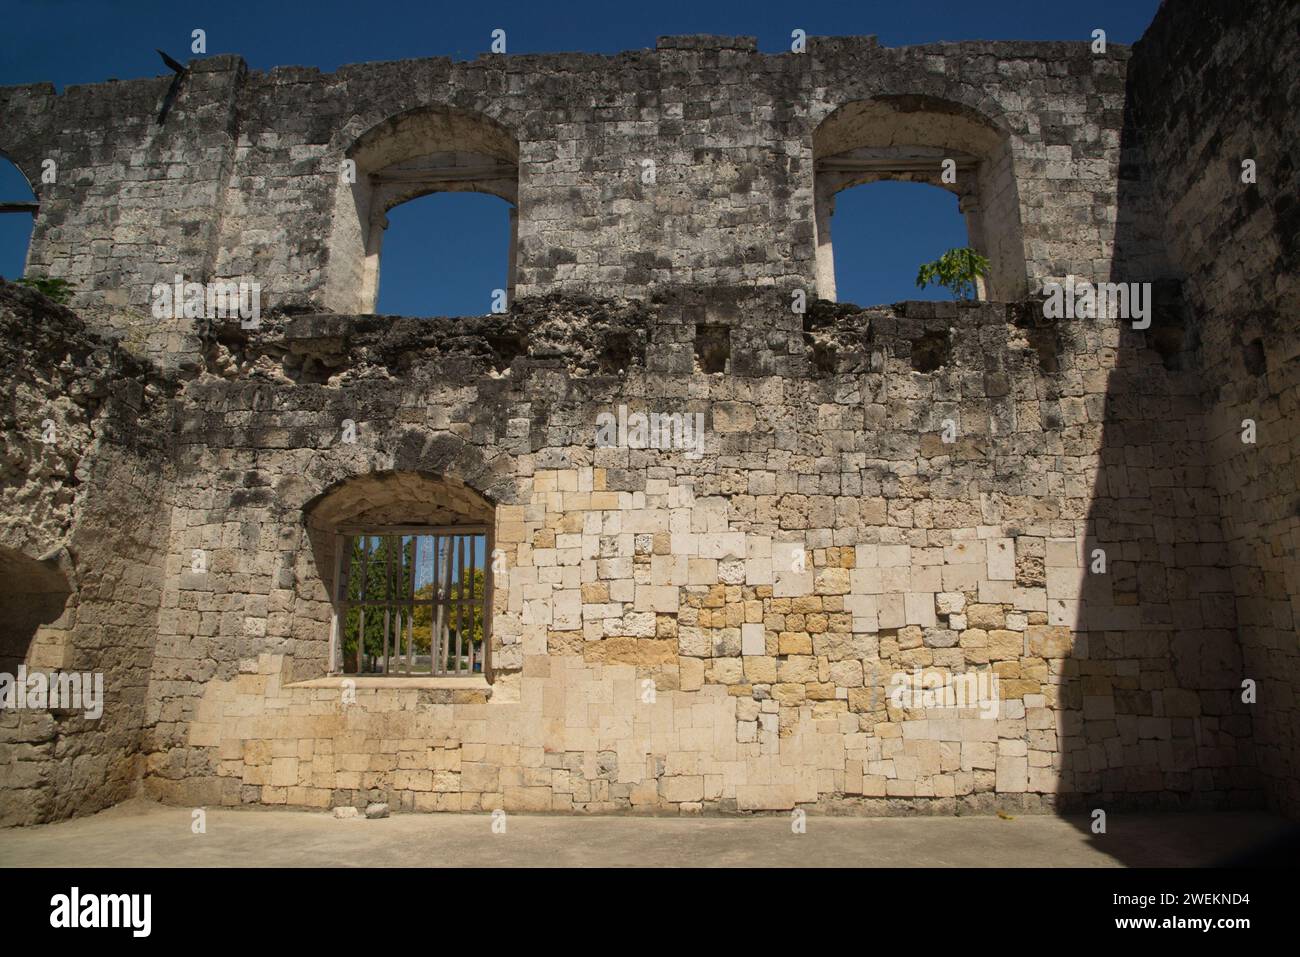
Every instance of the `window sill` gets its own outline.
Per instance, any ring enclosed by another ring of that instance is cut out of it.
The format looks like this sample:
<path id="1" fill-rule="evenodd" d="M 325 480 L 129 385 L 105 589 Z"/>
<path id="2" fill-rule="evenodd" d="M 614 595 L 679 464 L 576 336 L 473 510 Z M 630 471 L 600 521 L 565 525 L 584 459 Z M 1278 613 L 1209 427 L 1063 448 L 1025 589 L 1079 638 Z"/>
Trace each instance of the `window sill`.
<path id="1" fill-rule="evenodd" d="M 286 684 L 284 688 L 335 689 L 343 687 L 343 681 L 352 681 L 354 689 L 439 690 L 445 689 L 461 691 L 472 690 L 491 692 L 492 685 L 480 673 L 472 676 L 459 677 L 447 676 L 417 676 L 365 675 L 359 676 L 333 675 Z"/>

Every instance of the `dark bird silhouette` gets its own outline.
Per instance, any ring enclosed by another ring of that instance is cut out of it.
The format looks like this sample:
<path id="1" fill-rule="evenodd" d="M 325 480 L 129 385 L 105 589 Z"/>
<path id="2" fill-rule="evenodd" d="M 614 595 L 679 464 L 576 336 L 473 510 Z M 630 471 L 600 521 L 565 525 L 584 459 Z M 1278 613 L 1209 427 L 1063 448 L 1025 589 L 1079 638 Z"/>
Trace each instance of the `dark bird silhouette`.
<path id="1" fill-rule="evenodd" d="M 164 99 L 157 121 L 159 125 L 162 125 L 173 104 L 187 73 L 187 68 L 160 49 L 156 49 L 164 63 L 175 72 L 175 76 Z"/>
<path id="2" fill-rule="evenodd" d="M 185 73 L 186 67 L 181 64 L 162 50 L 155 48 L 167 66 L 177 73 Z"/>

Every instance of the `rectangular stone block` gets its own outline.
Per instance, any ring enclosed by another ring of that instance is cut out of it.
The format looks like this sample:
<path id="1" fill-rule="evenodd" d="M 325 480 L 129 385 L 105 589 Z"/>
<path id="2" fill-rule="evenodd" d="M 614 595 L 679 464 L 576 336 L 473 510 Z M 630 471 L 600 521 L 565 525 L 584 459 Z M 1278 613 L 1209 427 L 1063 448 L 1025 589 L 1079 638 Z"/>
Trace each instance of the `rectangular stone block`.
<path id="1" fill-rule="evenodd" d="M 987 558 L 988 578 L 995 581 L 1013 581 L 1016 576 L 1016 562 L 1014 540 L 1010 538 L 989 539 L 985 542 Z"/>
<path id="2" fill-rule="evenodd" d="M 929 627 L 935 626 L 937 622 L 935 609 L 934 594 L 929 592 L 907 593 L 904 597 L 906 623 Z"/>

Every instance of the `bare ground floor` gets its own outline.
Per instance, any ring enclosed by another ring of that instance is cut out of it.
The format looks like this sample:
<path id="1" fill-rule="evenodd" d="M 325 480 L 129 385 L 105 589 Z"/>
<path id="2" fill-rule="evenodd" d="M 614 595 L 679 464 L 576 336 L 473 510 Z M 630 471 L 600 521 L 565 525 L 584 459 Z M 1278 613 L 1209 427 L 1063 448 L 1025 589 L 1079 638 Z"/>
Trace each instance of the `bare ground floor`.
<path id="1" fill-rule="evenodd" d="M 1283 819 L 1264 813 L 1111 814 L 1104 834 L 1092 834 L 1090 818 L 1046 815 L 885 818 L 804 817 L 800 831 L 791 815 L 686 819 L 677 818 L 462 814 L 401 814 L 378 820 L 339 820 L 327 812 L 256 808 L 205 810 L 199 834 L 194 811 L 136 799 L 92 816 L 52 824 L 0 830 L 0 866 L 154 866 L 177 867 L 272 866 L 606 866 L 1093 867 L 1213 865 L 1281 840 L 1289 828 Z"/>

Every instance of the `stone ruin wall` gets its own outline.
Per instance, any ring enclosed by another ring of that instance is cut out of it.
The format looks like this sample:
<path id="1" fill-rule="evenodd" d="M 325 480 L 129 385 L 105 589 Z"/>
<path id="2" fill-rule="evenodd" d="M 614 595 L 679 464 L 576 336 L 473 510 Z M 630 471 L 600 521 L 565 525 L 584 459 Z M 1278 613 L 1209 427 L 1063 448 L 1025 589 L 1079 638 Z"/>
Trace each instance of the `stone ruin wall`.
<path id="1" fill-rule="evenodd" d="M 873 813 L 1107 806 L 1294 806 L 1295 537 L 1294 318 L 1280 315 L 1268 260 L 1250 260 L 1257 299 L 1249 310 L 1195 277 L 1218 266 L 1184 241 L 1175 197 L 1191 182 L 1227 243 L 1261 227 L 1286 264 L 1288 208 L 1271 180 L 1266 221 L 1245 219 L 1176 142 L 1141 136 L 1208 78 L 1192 67 L 1251 35 L 1245 22 L 1187 58 L 1185 81 L 1167 90 L 1125 84 L 1126 49 L 1093 59 L 1083 44 L 951 44 L 886 51 L 865 40 L 818 40 L 807 59 L 758 55 L 742 41 L 668 40 L 654 53 L 415 62 L 254 74 L 227 57 L 198 62 L 163 128 L 149 126 L 169 81 L 0 90 L 0 111 L 17 142 L 0 144 L 30 174 L 55 127 L 81 175 L 42 192 L 31 268 L 74 279 L 90 330 L 120 333 L 109 381 L 148 397 L 69 408 L 77 453 L 21 448 L 68 459 L 42 472 L 9 452 L 40 410 L 69 391 L 61 340 L 42 339 L 10 363 L 31 392 L 6 423 L 5 532 L 39 525 L 44 546 L 71 540 L 81 586 L 34 643 L 108 670 L 113 721 L 101 730 L 5 716 L 3 821 L 14 824 L 97 809 L 138 787 L 171 802 L 332 806 L 382 797 L 413 810 L 776 810 L 801 805 Z M 1169 280 L 1147 334 L 1110 320 L 1046 323 L 1037 302 L 859 308 L 815 302 L 805 317 L 790 312 L 790 290 L 816 287 L 810 134 L 837 105 L 884 91 L 924 95 L 975 109 L 1006 134 L 1015 170 L 1027 289 L 1048 276 Z M 336 164 L 350 142 L 400 112 L 430 101 L 482 112 L 518 137 L 520 221 L 516 297 L 508 316 L 423 321 L 370 318 L 338 307 L 339 261 Z M 325 675 L 329 604 L 310 519 L 322 499 L 338 514 L 381 503 L 411 509 L 466 488 L 495 505 L 494 540 L 510 559 L 494 605 L 494 683 L 363 681 L 352 706 Z M 252 274 L 283 307 L 256 331 L 153 322 L 141 310 L 150 285 L 179 271 L 204 278 Z M 893 672 L 996 670 L 1004 699 L 997 721 L 949 709 L 895 709 L 887 697 Z M 618 408 L 705 413 L 706 455 L 593 447 L 595 416 Z M 1260 408 L 1262 466 L 1241 459 L 1224 424 L 1223 396 Z M 40 304 L 6 286 L 3 316 L 21 342 Z M 1184 135 L 1245 122 L 1262 107 L 1228 100 Z M 657 190 L 643 190 L 635 171 L 641 152 L 666 159 Z M 1164 9 L 1143 43 L 1156 52 L 1180 23 Z M 35 490 L 66 486 L 70 468 L 85 477 L 51 509 Z M 1265 376 L 1254 348 L 1216 348 L 1259 327 Z M 1261 703 L 1240 702 L 1241 677 L 1259 674 Z M 1081 556 L 1105 548 L 1109 573 L 1090 575 Z M 35 542 L 13 539 L 6 554 L 40 558 Z M 70 313 L 59 320 L 69 338 L 93 338 Z M 358 444 L 339 444 L 341 419 L 359 423 Z M 193 548 L 211 553 L 206 574 L 189 572 Z M 806 549 L 806 571 L 783 572 L 796 546 Z M 958 442 L 941 441 L 943 419 L 959 422 Z"/>
<path id="2" fill-rule="evenodd" d="M 871 38 L 810 38 L 808 54 L 760 55 L 752 38 L 662 38 L 657 49 L 607 56 L 570 54 L 418 60 L 352 65 L 329 74 L 293 66 L 258 74 L 230 55 L 195 61 L 161 126 L 157 120 L 171 77 L 70 87 L 58 95 L 48 83 L 0 89 L 5 151 L 36 185 L 42 209 L 33 233 L 29 269 L 69 279 L 81 293 L 74 302 L 96 328 L 120 330 L 136 349 L 170 365 L 192 365 L 197 346 L 191 324 L 152 320 L 149 289 L 181 272 L 187 279 L 247 278 L 262 283 L 267 305 L 309 305 L 349 314 L 370 308 L 357 302 L 363 268 L 355 205 L 339 164 L 355 156 L 359 170 L 428 149 L 472 149 L 518 164 L 519 229 L 515 292 L 518 297 L 549 293 L 642 297 L 653 287 L 675 285 L 815 286 L 813 133 L 837 108 L 874 99 L 915 123 L 933 146 L 978 149 L 959 135 L 978 125 L 1004 148 L 1013 167 L 1015 196 L 984 196 L 986 207 L 1005 209 L 1007 222 L 993 235 L 1016 237 L 1022 282 L 1054 276 L 1108 277 L 1112 254 L 1127 48 L 1115 44 L 1098 57 L 1083 43 L 954 43 L 883 49 Z M 64 172 L 54 184 L 40 184 L 41 162 L 54 157 Z M 641 182 L 645 159 L 657 163 L 654 186 Z"/>
<path id="3" fill-rule="evenodd" d="M 814 803 L 871 811 L 1052 808 L 1060 791 L 1149 804 L 1210 806 L 1250 800 L 1255 778 L 1238 753 L 1249 741 L 1250 715 L 1230 694 L 1238 671 L 1230 588 L 1213 519 L 1188 527 L 1181 518 L 1218 508 L 1203 469 L 1195 379 L 1107 321 L 1045 330 L 1029 309 L 913 303 L 897 310 L 818 309 L 805 328 L 781 294 L 710 292 L 699 301 L 557 315 L 559 301 L 540 311 L 542 339 L 571 342 L 560 357 L 504 361 L 485 341 L 494 320 L 461 321 L 456 337 L 413 321 L 358 320 L 327 386 L 281 378 L 289 337 L 320 341 L 301 327 L 228 342 L 232 366 L 266 371 L 192 386 L 182 430 L 170 556 L 152 688 L 157 737 L 147 786 L 176 803 L 360 804 L 379 793 L 406 810 L 773 810 Z M 368 502 L 421 496 L 421 470 L 490 491 L 508 570 L 496 595 L 494 685 L 426 690 L 358 687 L 358 704 L 341 707 L 337 680 L 323 681 L 329 606 L 301 516 L 306 498 L 357 481 Z M 591 447 L 596 414 L 617 407 L 704 412 L 708 433 L 705 455 Z M 952 708 L 898 710 L 889 701 L 891 675 L 919 667 L 944 673 L 996 671 L 1005 697 L 999 720 Z M 659 344 L 692 339 L 701 325 L 723 325 L 757 367 L 750 374 L 709 375 Z M 1093 583 L 1079 562 L 1084 541 L 1110 550 L 1112 570 Z M 610 339 L 634 344 L 625 369 L 585 367 L 584 355 L 606 356 Z M 215 547 L 220 574 L 182 575 L 192 547 Z M 1170 411 L 1170 431 L 1154 440 L 1138 407 L 1155 401 Z M 939 436 L 942 418 L 961 422 L 961 439 L 949 446 Z M 358 422 L 357 445 L 339 444 L 340 418 Z M 806 548 L 806 572 L 790 572 L 792 548 Z M 566 336 L 545 335 L 562 318 Z"/>
<path id="4" fill-rule="evenodd" d="M 105 700 L 102 718 L 88 721 L 80 711 L 0 710 L 0 819 L 5 823 L 32 823 L 100 810 L 137 792 L 147 746 L 145 708 L 155 641 L 169 509 L 168 414 L 158 412 L 168 386 L 132 356 L 88 333 L 76 315 L 19 286 L 0 284 L 0 375 L 10 393 L 0 411 L 0 599 L 5 615 L 0 631 L 0 671 L 13 675 L 22 662 L 30 669 L 103 673 Z M 53 442 L 43 441 L 47 422 Z"/>

